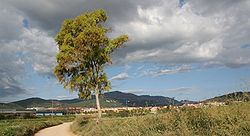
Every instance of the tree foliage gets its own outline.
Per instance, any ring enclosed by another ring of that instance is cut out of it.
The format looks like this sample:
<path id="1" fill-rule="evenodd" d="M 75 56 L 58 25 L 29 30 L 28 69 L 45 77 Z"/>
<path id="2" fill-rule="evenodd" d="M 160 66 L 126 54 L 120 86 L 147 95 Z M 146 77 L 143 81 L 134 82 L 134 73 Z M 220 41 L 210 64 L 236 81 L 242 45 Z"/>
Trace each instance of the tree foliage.
<path id="1" fill-rule="evenodd" d="M 57 65 L 55 68 L 54 72 L 57 78 L 64 87 L 71 90 L 78 92 L 80 98 L 89 98 L 94 91 L 106 91 L 110 89 L 110 82 L 108 81 L 106 73 L 104 71 L 104 65 L 112 63 L 111 57 L 111 53 L 116 49 L 122 46 L 128 39 L 128 35 L 122 35 L 114 39 L 110 39 L 106 34 L 111 30 L 103 26 L 103 23 L 107 20 L 107 16 L 105 11 L 101 9 L 93 12 L 88 12 L 80 15 L 73 19 L 66 19 L 63 23 L 60 30 L 56 36 L 55 40 L 59 48 L 59 51 L 57 55 Z"/>

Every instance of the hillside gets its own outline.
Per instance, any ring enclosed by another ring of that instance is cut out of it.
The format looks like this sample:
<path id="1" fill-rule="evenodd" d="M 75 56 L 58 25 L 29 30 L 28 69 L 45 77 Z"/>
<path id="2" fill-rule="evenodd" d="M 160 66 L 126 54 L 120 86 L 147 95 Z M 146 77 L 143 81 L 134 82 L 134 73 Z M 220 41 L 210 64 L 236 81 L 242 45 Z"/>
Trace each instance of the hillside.
<path id="1" fill-rule="evenodd" d="M 104 97 L 110 99 L 116 100 L 124 105 L 131 106 L 158 106 L 169 105 L 174 103 L 176 105 L 180 104 L 180 102 L 171 98 L 160 96 L 154 96 L 144 95 L 138 96 L 134 94 L 130 93 L 125 93 L 117 91 L 113 91 L 115 92 L 109 92 L 104 94 Z"/>
<path id="2" fill-rule="evenodd" d="M 214 101 L 220 102 L 235 101 L 249 101 L 250 99 L 250 92 L 233 92 L 235 93 L 230 93 L 225 95 L 219 96 L 209 99 L 202 101 L 205 102 L 216 102 Z"/>
<path id="3" fill-rule="evenodd" d="M 117 91 L 113 91 L 115 92 L 108 92 L 100 96 L 102 97 L 100 98 L 102 107 L 111 107 L 132 106 L 158 106 L 169 105 L 173 103 L 177 105 L 181 103 L 178 101 L 167 97 L 159 96 L 155 96 L 143 95 L 139 96 L 131 93 L 125 93 Z M 47 100 L 39 98 L 31 98 L 10 103 L 8 104 L 11 105 L 16 105 L 12 108 L 14 108 L 17 106 L 25 108 L 32 107 L 52 107 L 52 101 L 53 101 L 53 107 L 95 107 L 95 99 L 93 95 L 92 99 L 87 100 L 77 99 L 63 100 Z"/>
<path id="4" fill-rule="evenodd" d="M 15 104 L 25 108 L 32 107 L 49 107 L 50 104 L 51 106 L 51 101 L 42 99 L 40 98 L 29 98 L 27 99 L 14 102 L 11 103 L 14 104 Z"/>
<path id="5" fill-rule="evenodd" d="M 23 109 L 23 107 L 17 104 L 13 103 L 0 103 L 0 109 Z"/>

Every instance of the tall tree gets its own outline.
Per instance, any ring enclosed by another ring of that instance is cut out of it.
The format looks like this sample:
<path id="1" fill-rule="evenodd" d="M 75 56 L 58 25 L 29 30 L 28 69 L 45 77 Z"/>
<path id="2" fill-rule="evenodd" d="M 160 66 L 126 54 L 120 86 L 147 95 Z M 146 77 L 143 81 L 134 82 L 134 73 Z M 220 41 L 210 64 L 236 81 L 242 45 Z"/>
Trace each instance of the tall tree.
<path id="1" fill-rule="evenodd" d="M 106 34 L 111 30 L 103 26 L 103 24 L 107 19 L 106 11 L 101 9 L 91 12 L 84 13 L 80 15 L 73 19 L 66 19 L 63 23 L 60 30 L 56 36 L 55 40 L 59 48 L 59 51 L 57 55 L 57 65 L 55 68 L 54 72 L 56 76 L 60 83 L 64 85 L 64 87 L 73 91 L 77 91 L 80 98 L 90 98 L 94 93 L 96 100 L 96 104 L 98 111 L 98 115 L 97 122 L 99 122 L 101 115 L 101 109 L 99 99 L 99 95 L 101 91 L 108 91 L 111 87 L 106 75 L 104 71 L 104 65 L 112 63 L 111 57 L 111 53 L 124 44 L 128 39 L 128 35 L 122 35 L 114 39 L 110 39 Z"/>

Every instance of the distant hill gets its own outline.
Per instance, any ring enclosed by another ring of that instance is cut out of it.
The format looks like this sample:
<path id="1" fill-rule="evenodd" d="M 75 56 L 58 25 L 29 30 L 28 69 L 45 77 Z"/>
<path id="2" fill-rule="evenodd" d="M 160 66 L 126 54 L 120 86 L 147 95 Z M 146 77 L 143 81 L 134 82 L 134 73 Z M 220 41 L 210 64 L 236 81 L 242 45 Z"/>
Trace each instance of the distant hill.
<path id="1" fill-rule="evenodd" d="M 216 102 L 214 101 L 220 102 L 235 101 L 250 101 L 250 92 L 233 92 L 235 93 L 230 93 L 225 95 L 219 96 L 209 99 L 208 99 L 202 102 Z"/>
<path id="2" fill-rule="evenodd" d="M 117 91 L 113 91 L 115 92 L 109 92 L 104 94 L 104 97 L 109 99 L 116 100 L 126 106 L 126 105 L 129 106 L 161 106 L 173 104 L 178 105 L 180 104 L 180 102 L 171 98 L 167 97 L 159 96 L 155 96 L 143 95 L 139 96 L 131 93 L 125 93 Z"/>
<path id="3" fill-rule="evenodd" d="M 39 98 L 29 98 L 27 99 L 14 102 L 11 103 L 14 104 L 15 104 L 25 108 L 32 107 L 49 107 L 47 106 L 51 105 L 51 101 L 50 100 L 46 100 Z"/>
<path id="4" fill-rule="evenodd" d="M 171 98 L 160 96 L 155 96 L 143 95 L 139 96 L 131 93 L 125 93 L 117 91 L 112 91 L 114 92 L 108 92 L 102 95 L 101 96 L 100 100 L 102 107 L 111 107 L 132 106 L 160 106 L 173 104 L 177 105 L 181 103 Z M 9 103 L 5 105 L 9 105 L 9 107 L 18 108 L 41 107 L 52 107 L 52 101 L 53 101 L 53 107 L 95 107 L 95 98 L 93 95 L 92 99 L 87 100 L 77 99 L 63 100 L 47 100 L 39 98 L 30 98 L 23 100 L 17 101 L 10 103 Z"/>
<path id="5" fill-rule="evenodd" d="M 23 107 L 14 103 L 0 103 L 0 109 L 23 109 Z"/>

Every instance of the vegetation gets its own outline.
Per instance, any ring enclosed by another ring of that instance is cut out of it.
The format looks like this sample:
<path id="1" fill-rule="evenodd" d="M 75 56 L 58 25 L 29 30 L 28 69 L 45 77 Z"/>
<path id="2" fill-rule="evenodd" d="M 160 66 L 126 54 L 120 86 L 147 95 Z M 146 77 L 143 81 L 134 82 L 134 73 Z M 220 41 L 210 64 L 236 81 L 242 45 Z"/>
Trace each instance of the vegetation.
<path id="1" fill-rule="evenodd" d="M 204 101 L 205 102 L 216 102 L 214 101 L 219 102 L 225 102 L 240 101 L 250 101 L 250 92 L 233 92 L 235 93 L 231 93 L 224 95 L 212 98 Z"/>
<path id="2" fill-rule="evenodd" d="M 94 120 L 83 118 L 79 118 L 73 123 L 72 130 L 76 133 L 80 135 L 89 136 L 95 135 L 96 136 L 136 136 L 158 136 L 162 135 L 167 136 L 173 136 L 177 135 L 182 136 L 191 136 L 195 135 L 204 136 L 210 135 L 237 136 L 239 135 L 244 136 L 248 136 L 250 133 L 250 102 L 243 102 L 241 103 L 234 103 L 231 105 L 207 108 L 195 109 L 173 110 L 165 113 L 150 114 L 143 116 L 121 117 L 111 118 L 107 117 L 102 119 L 102 123 L 99 125 L 95 124 Z"/>
<path id="3" fill-rule="evenodd" d="M 61 117 L 39 117 L 31 119 L 14 119 L 0 120 L 0 136 L 30 136 L 34 134 L 38 131 L 44 128 L 60 124 L 64 122 L 72 121 L 75 118 L 72 116 L 63 116 Z"/>
<path id="4" fill-rule="evenodd" d="M 14 109 L 12 108 L 17 109 L 23 109 L 23 107 L 17 104 L 13 103 L 0 103 L 0 109 Z"/>
<path id="5" fill-rule="evenodd" d="M 98 111 L 98 118 L 102 117 L 101 116 L 101 112 L 99 100 L 99 95 L 100 91 L 105 91 L 110 90 L 110 84 L 104 71 L 104 65 L 113 63 L 112 62 L 110 54 L 116 49 L 122 46 L 125 41 L 129 40 L 127 35 L 118 36 L 120 37 L 113 39 L 107 38 L 107 32 L 111 30 L 104 27 L 103 24 L 107 19 L 106 11 L 102 10 L 97 10 L 93 12 L 88 12 L 76 17 L 75 19 L 69 19 L 65 20 L 62 26 L 55 39 L 57 44 L 59 48 L 59 52 L 57 55 L 57 65 L 54 72 L 57 78 L 64 86 L 66 88 L 79 92 L 79 98 L 89 98 L 94 92 L 96 99 L 96 103 Z"/>
<path id="6" fill-rule="evenodd" d="M 29 113 L 25 113 L 19 114 L 18 113 L 12 114 L 8 114 L 0 113 L 0 120 L 9 119 L 27 119 L 38 118 L 36 116 Z"/>
<path id="7" fill-rule="evenodd" d="M 118 112 L 110 111 L 106 111 L 105 117 L 128 117 L 137 116 L 141 116 L 146 115 L 150 113 L 150 110 L 144 109 L 134 109 L 132 110 L 123 110 Z"/>

